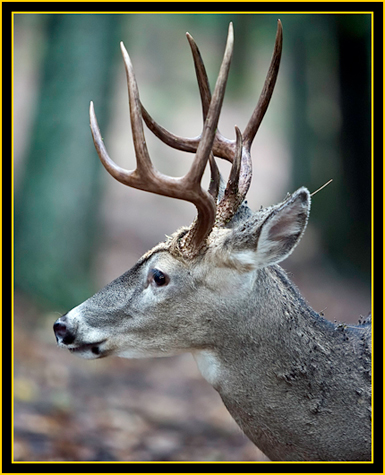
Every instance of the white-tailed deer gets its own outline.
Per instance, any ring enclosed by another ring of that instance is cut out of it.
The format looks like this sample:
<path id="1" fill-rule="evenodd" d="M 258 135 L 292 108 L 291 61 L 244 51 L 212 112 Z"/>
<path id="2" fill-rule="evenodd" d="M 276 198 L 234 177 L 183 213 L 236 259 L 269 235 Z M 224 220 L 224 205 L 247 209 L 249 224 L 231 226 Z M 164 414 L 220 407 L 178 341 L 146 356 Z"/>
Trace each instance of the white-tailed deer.
<path id="1" fill-rule="evenodd" d="M 233 48 L 233 29 L 230 23 L 224 57 L 212 97 L 203 61 L 193 38 L 187 34 L 194 61 L 202 104 L 204 123 L 202 134 L 194 139 L 181 138 L 170 133 L 155 122 L 141 104 L 130 58 L 121 43 L 127 77 L 131 122 L 137 166 L 133 172 L 122 169 L 110 159 L 100 134 L 92 102 L 90 108 L 90 124 L 95 147 L 106 170 L 116 179 L 127 186 L 191 202 L 197 207 L 197 217 L 189 227 L 180 230 L 145 254 L 136 265 L 93 296 L 57 320 L 54 329 L 58 345 L 83 358 L 98 358 L 113 355 L 129 358 L 169 356 L 185 352 L 192 352 L 204 378 L 217 390 L 230 413 L 247 436 L 272 460 L 300 461 L 371 460 L 371 332 L 370 317 L 359 326 L 335 325 L 312 310 L 278 264 L 292 252 L 305 231 L 310 209 L 310 192 L 303 186 L 278 204 L 253 213 L 244 201 L 251 179 L 251 145 L 270 101 L 278 73 L 282 46 L 282 28 L 279 21 L 273 57 L 259 101 L 243 134 L 235 127 L 236 140 L 225 139 L 217 129 Z M 189 172 L 179 179 L 165 176 L 153 168 L 146 145 L 143 129 L 143 120 L 154 134 L 171 147 L 196 154 Z M 224 158 L 233 164 L 227 184 L 222 182 L 214 157 Z M 201 187 L 201 179 L 208 161 L 211 169 L 211 182 L 208 192 Z"/>

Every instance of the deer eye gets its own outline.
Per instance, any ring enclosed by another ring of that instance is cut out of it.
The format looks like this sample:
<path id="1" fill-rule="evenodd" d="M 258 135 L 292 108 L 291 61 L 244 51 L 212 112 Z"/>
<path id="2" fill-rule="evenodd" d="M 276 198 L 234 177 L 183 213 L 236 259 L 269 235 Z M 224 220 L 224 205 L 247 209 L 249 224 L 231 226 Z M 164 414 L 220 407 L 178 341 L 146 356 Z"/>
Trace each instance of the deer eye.
<path id="1" fill-rule="evenodd" d="M 169 277 L 161 271 L 158 269 L 152 269 L 150 272 L 150 277 L 151 279 L 154 283 L 158 287 L 167 285 L 169 281 Z"/>

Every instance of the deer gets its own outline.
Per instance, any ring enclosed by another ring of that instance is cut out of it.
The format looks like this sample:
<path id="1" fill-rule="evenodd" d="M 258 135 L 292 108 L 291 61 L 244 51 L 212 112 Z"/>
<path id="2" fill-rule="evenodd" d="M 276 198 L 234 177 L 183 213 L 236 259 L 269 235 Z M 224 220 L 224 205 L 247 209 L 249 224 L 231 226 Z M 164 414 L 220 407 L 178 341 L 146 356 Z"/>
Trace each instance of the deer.
<path id="1" fill-rule="evenodd" d="M 292 253 L 304 234 L 310 214 L 311 194 L 304 186 L 285 197 L 281 203 L 252 212 L 246 200 L 252 174 L 251 146 L 270 102 L 277 78 L 282 50 L 282 23 L 278 21 L 274 50 L 260 98 L 244 131 L 235 126 L 235 139 L 227 139 L 217 129 L 231 61 L 234 41 L 233 24 L 229 25 L 225 50 L 215 87 L 212 94 L 201 54 L 192 36 L 187 33 L 198 83 L 204 124 L 200 136 L 193 138 L 181 137 L 170 132 L 155 121 L 141 103 L 131 60 L 122 42 L 121 47 L 127 79 L 131 127 L 136 160 L 136 170 L 121 169 L 109 156 L 100 133 L 92 101 L 90 105 L 90 126 L 95 147 L 102 164 L 111 176 L 124 185 L 148 192 L 190 202 L 196 207 L 197 215 L 191 225 L 178 230 L 143 255 L 133 267 L 94 295 L 56 320 L 54 330 L 58 346 L 82 358 L 95 359 L 114 355 L 125 358 L 163 357 L 191 352 L 202 375 L 219 394 L 228 411 L 245 435 L 272 461 L 371 461 L 371 315 L 358 325 L 332 323 L 310 307 L 279 264 Z M 195 154 L 191 167 L 183 177 L 165 176 L 154 168 L 146 145 L 143 122 L 162 141 L 170 147 Z M 222 177 L 216 162 L 218 158 L 232 163 L 227 183 Z M 201 186 L 201 179 L 208 163 L 211 175 L 208 191 Z"/>

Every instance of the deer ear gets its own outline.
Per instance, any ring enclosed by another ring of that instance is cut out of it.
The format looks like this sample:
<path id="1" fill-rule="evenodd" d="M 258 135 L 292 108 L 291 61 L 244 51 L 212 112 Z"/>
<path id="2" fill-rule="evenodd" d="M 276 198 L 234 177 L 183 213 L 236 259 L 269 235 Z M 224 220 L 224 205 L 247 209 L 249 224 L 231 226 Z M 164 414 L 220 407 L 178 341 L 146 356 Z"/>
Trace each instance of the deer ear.
<path id="1" fill-rule="evenodd" d="M 233 263 L 238 267 L 243 267 L 249 270 L 268 266 L 280 262 L 290 255 L 300 240 L 305 230 L 307 223 L 310 210 L 310 194 L 308 190 L 302 187 L 295 192 L 288 198 L 280 204 L 272 208 L 268 214 L 263 218 L 262 223 L 258 218 L 244 227 L 241 233 L 244 236 L 239 240 L 235 239 L 232 257 Z M 243 242 L 241 246 L 237 245 L 236 241 Z"/>
<path id="2" fill-rule="evenodd" d="M 261 225 L 256 252 L 259 261 L 266 266 L 280 262 L 290 255 L 300 240 L 305 230 L 307 223 L 310 210 L 310 194 L 306 188 L 300 188 L 286 201 L 270 214 Z"/>

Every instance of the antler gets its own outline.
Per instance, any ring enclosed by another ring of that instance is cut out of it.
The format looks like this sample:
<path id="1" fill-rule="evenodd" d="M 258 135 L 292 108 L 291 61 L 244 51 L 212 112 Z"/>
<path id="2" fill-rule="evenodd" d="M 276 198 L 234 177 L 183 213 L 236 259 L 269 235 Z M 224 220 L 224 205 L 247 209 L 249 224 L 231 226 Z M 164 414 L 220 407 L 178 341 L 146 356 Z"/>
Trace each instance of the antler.
<path id="1" fill-rule="evenodd" d="M 233 167 L 224 196 L 218 206 L 216 225 L 223 225 L 231 219 L 244 199 L 250 186 L 252 174 L 252 165 L 250 152 L 252 143 L 261 123 L 270 102 L 278 74 L 282 49 L 282 23 L 278 20 L 274 50 L 271 62 L 259 100 L 243 133 L 235 140 L 230 140 L 226 138 L 217 130 L 214 138 L 212 151 L 215 156 L 225 159 L 233 163 Z M 195 152 L 203 135 L 193 138 L 185 138 L 173 134 L 155 122 L 142 105 L 143 117 L 149 129 L 161 140 L 168 145 L 179 150 Z M 187 32 L 187 36 L 192 52 L 202 104 L 203 118 L 205 120 L 211 99 L 211 94 L 205 67 L 198 48 L 191 35 Z M 237 151 L 239 146 L 241 147 L 240 163 L 236 163 L 235 157 L 239 155 Z M 214 172 L 214 176 L 218 176 L 218 172 Z M 235 182 L 234 176 L 239 177 Z M 212 173 L 215 166 L 212 165 Z"/>
<path id="2" fill-rule="evenodd" d="M 233 28 L 230 22 L 225 52 L 212 98 L 204 64 L 197 46 L 190 34 L 186 34 L 192 51 L 201 99 L 204 124 L 202 132 L 197 138 L 185 138 L 174 135 L 155 122 L 140 102 L 138 89 L 129 55 L 121 42 L 121 48 L 125 65 L 128 87 L 131 125 L 137 164 L 136 169 L 132 171 L 126 170 L 115 164 L 108 155 L 101 136 L 94 111 L 93 103 L 90 104 L 90 124 L 95 147 L 104 166 L 109 173 L 120 182 L 128 186 L 158 194 L 188 201 L 195 205 L 198 212 L 197 217 L 189 229 L 178 241 L 179 249 L 185 257 L 191 258 L 198 254 L 205 248 L 206 240 L 214 225 L 223 226 L 232 219 L 246 195 L 251 182 L 252 168 L 250 151 L 252 143 L 269 104 L 277 78 L 282 50 L 282 26 L 279 19 L 273 56 L 259 101 L 243 133 L 236 126 L 236 140 L 229 140 L 218 131 L 217 126 L 222 105 L 233 49 Z M 176 149 L 196 153 L 191 169 L 184 177 L 176 178 L 166 176 L 154 169 L 146 145 L 143 128 L 143 119 L 152 132 L 163 142 Z M 220 175 L 214 159 L 214 155 L 232 162 L 232 167 L 226 189 L 220 201 L 216 207 Z M 200 183 L 208 160 L 210 164 L 212 180 L 208 192 L 203 189 Z"/>
<path id="3" fill-rule="evenodd" d="M 216 216 L 216 207 L 214 197 L 202 188 L 200 183 L 203 173 L 212 151 L 215 134 L 223 101 L 233 48 L 233 27 L 230 23 L 224 56 L 212 98 L 209 103 L 205 99 L 205 120 L 202 133 L 194 150 L 196 154 L 192 165 L 188 173 L 180 178 L 167 177 L 154 169 L 147 148 L 143 131 L 142 112 L 138 89 L 130 58 L 122 42 L 121 48 L 125 65 L 128 87 L 131 125 L 137 164 L 136 169 L 132 171 L 126 170 L 115 164 L 110 158 L 104 145 L 95 115 L 93 103 L 90 104 L 90 126 L 96 150 L 102 163 L 106 169 L 115 179 L 128 186 L 142 190 L 191 202 L 196 206 L 198 213 L 196 220 L 181 240 L 179 244 L 182 253 L 187 257 L 192 257 L 196 255 L 204 248 L 207 238 L 213 227 Z M 214 159 L 209 159 L 213 173 Z"/>

